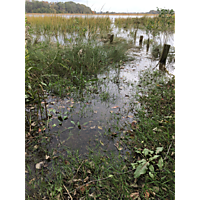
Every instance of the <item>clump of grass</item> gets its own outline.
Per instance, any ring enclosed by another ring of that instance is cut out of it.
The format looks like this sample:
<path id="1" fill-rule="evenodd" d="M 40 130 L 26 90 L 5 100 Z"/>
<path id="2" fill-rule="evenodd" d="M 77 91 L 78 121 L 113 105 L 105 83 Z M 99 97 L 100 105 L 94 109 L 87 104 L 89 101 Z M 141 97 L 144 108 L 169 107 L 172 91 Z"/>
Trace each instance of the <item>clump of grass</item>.
<path id="1" fill-rule="evenodd" d="M 47 42 L 42 42 L 41 44 L 34 46 L 31 45 L 29 48 L 29 55 L 31 62 L 26 64 L 33 66 L 33 65 L 39 69 L 43 70 L 43 74 L 40 74 L 46 84 L 51 79 L 47 77 L 52 75 L 51 80 L 52 82 L 55 78 L 56 81 L 58 77 L 65 77 L 73 82 L 76 82 L 76 80 L 80 79 L 82 75 L 87 76 L 95 75 L 102 70 L 111 63 L 116 63 L 125 58 L 125 53 L 126 47 L 125 49 L 126 44 L 120 44 L 116 46 L 103 46 L 93 43 L 86 43 L 88 44 L 80 43 L 72 46 L 72 47 L 58 45 L 52 45 Z"/>

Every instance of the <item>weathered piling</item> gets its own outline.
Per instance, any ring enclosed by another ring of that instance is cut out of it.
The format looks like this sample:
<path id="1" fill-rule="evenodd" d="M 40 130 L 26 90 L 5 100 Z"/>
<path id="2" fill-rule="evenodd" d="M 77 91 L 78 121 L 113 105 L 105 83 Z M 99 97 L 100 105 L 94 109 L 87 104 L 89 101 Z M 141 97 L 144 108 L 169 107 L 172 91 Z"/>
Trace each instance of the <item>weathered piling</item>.
<path id="1" fill-rule="evenodd" d="M 107 34 L 107 39 L 111 41 L 109 42 L 112 43 L 113 42 L 114 36 L 113 34 Z"/>
<path id="2" fill-rule="evenodd" d="M 165 69 L 166 60 L 167 58 L 170 47 L 170 45 L 166 44 L 165 43 L 163 49 L 159 62 L 159 70 L 160 70 L 164 71 Z"/>
<path id="3" fill-rule="evenodd" d="M 114 37 L 113 33 L 110 37 L 110 43 L 112 43 L 114 38 Z"/>
<path id="4" fill-rule="evenodd" d="M 134 37 L 134 46 L 136 42 L 136 40 L 137 30 L 135 30 Z"/>
<path id="5" fill-rule="evenodd" d="M 147 41 L 147 46 L 146 51 L 148 54 L 149 48 L 149 37 Z"/>
<path id="6" fill-rule="evenodd" d="M 142 46 L 143 36 L 141 34 L 139 41 L 139 45 Z"/>

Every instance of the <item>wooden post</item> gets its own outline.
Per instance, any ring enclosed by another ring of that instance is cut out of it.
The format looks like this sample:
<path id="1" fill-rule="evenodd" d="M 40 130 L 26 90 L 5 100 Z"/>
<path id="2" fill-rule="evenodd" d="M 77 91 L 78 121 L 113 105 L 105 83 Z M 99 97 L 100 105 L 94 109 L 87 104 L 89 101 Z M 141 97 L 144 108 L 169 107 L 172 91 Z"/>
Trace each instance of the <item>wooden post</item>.
<path id="1" fill-rule="evenodd" d="M 163 70 L 165 70 L 165 66 L 167 57 L 170 47 L 170 45 L 166 44 L 165 43 L 163 49 L 159 62 L 159 70 L 165 71 Z"/>
<path id="2" fill-rule="evenodd" d="M 134 46 L 136 42 L 136 40 L 137 31 L 136 29 L 134 36 Z"/>
<path id="3" fill-rule="evenodd" d="M 113 41 L 114 35 L 112 34 L 107 34 L 107 37 L 110 41 L 111 44 Z"/>
<path id="4" fill-rule="evenodd" d="M 110 37 L 110 43 L 112 43 L 114 38 L 114 37 L 113 33 Z"/>
<path id="5" fill-rule="evenodd" d="M 140 36 L 139 45 L 142 46 L 143 36 L 142 35 Z"/>
<path id="6" fill-rule="evenodd" d="M 147 49 L 146 50 L 148 54 L 149 46 L 149 39 L 148 37 L 147 44 Z"/>

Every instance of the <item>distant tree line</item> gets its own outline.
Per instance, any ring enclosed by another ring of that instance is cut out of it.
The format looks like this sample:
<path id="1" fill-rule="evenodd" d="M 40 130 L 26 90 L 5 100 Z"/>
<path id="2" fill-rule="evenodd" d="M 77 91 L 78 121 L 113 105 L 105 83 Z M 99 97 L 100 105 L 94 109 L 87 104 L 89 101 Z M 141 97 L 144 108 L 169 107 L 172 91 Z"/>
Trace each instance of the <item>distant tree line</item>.
<path id="1" fill-rule="evenodd" d="M 26 0 L 25 5 L 25 12 L 28 13 L 77 13 L 92 14 L 92 10 L 88 7 L 82 4 L 77 4 L 73 2 L 55 2 L 39 1 L 31 0 L 33 1 L 27 0 Z"/>
<path id="2" fill-rule="evenodd" d="M 151 10 L 147 13 L 150 14 L 159 14 L 160 12 L 155 10 Z"/>

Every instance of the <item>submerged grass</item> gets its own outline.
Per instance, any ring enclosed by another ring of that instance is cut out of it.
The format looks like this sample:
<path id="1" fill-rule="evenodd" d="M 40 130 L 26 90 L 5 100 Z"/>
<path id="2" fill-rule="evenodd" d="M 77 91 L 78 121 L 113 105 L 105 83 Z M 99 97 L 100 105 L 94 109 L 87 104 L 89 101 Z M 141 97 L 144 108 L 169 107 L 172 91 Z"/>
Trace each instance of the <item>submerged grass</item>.
<path id="1" fill-rule="evenodd" d="M 109 46 L 111 45 L 104 46 L 93 43 L 86 43 L 88 44 L 81 43 L 71 46 L 73 47 L 63 46 L 57 43 L 58 44 L 53 44 L 46 42 L 42 42 L 39 44 L 34 46 L 32 45 L 28 48 L 29 54 L 29 61 L 26 66 L 30 70 L 28 71 L 34 70 L 34 75 L 45 85 L 47 89 L 55 90 L 54 85 L 59 83 L 60 86 L 71 86 L 71 85 L 83 88 L 87 82 L 91 79 L 91 76 L 100 73 L 106 69 L 108 65 L 112 65 L 117 64 L 121 60 L 126 59 L 125 52 L 127 48 L 127 44 L 123 43 L 117 46 Z M 27 87 L 27 93 L 28 91 L 28 85 Z"/>

